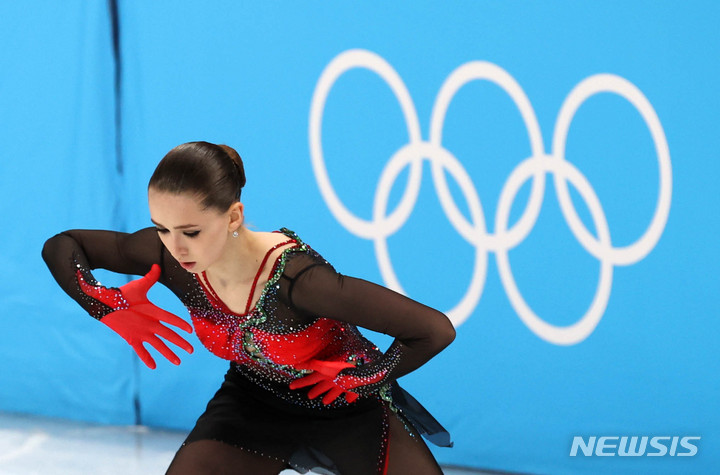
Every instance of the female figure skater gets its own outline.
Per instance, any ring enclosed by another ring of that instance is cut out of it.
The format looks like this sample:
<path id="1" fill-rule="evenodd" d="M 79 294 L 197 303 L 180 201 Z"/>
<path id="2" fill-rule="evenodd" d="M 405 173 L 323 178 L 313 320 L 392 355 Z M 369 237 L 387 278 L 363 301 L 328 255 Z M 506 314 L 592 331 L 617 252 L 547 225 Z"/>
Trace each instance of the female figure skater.
<path id="1" fill-rule="evenodd" d="M 292 231 L 254 232 L 243 226 L 244 207 L 239 198 L 246 179 L 241 159 L 231 147 L 195 141 L 175 147 L 162 159 L 149 182 L 148 197 L 153 226 L 130 234 L 106 231 L 71 230 L 47 240 L 42 255 L 59 285 L 92 315 L 122 336 L 151 369 L 156 365 L 142 343 L 148 343 L 175 364 L 181 362 L 161 337 L 192 353 L 192 346 L 161 321 L 191 332 L 190 324 L 150 303 L 145 294 L 157 280 L 172 290 L 189 310 L 198 338 L 212 353 L 231 361 L 225 380 L 172 461 L 168 474 L 276 474 L 289 466 L 303 473 L 314 468 L 337 474 L 438 474 L 442 471 L 418 433 L 441 445 L 451 446 L 448 433 L 394 380 L 422 365 L 454 340 L 454 327 L 442 313 L 375 284 L 342 275 Z M 145 276 L 116 289 L 101 286 L 91 275 L 94 268 Z M 392 335 L 396 339 L 384 354 L 359 333 L 357 326 Z"/>

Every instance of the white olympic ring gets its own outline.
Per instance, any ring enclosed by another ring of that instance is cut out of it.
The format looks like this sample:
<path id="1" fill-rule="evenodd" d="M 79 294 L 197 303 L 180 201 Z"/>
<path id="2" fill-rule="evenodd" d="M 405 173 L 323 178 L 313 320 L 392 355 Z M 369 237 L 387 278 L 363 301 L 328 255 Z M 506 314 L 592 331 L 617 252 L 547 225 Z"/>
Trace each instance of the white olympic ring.
<path id="1" fill-rule="evenodd" d="M 488 252 L 495 252 L 501 280 L 514 310 L 530 330 L 544 340 L 557 345 L 570 345 L 580 343 L 593 332 L 606 309 L 611 289 L 613 266 L 633 264 L 644 258 L 656 245 L 667 223 L 672 193 L 672 177 L 669 150 L 663 128 L 652 105 L 638 88 L 624 78 L 609 74 L 593 75 L 580 82 L 565 99 L 556 122 L 551 153 L 546 155 L 539 124 L 530 101 L 514 78 L 499 66 L 488 62 L 474 61 L 462 65 L 450 74 L 439 91 L 432 111 L 429 141 L 423 141 L 414 102 L 400 76 L 383 58 L 369 51 L 356 49 L 343 52 L 328 64 L 317 83 L 311 103 L 309 127 L 310 150 L 313 169 L 322 195 L 332 214 L 350 232 L 360 237 L 373 240 L 380 270 L 386 285 L 399 292 L 405 293 L 392 267 L 386 239 L 402 227 L 411 214 L 419 195 L 423 160 L 430 161 L 433 181 L 443 210 L 458 233 L 476 249 L 474 270 L 468 289 L 458 304 L 446 313 L 456 327 L 470 316 L 480 299 L 486 278 Z M 658 159 L 660 184 L 657 204 L 650 224 L 640 238 L 625 247 L 613 247 L 606 217 L 598 198 L 585 176 L 565 158 L 565 144 L 571 121 L 579 108 L 589 97 L 602 92 L 618 94 L 632 104 L 639 112 L 651 133 Z M 331 185 L 323 155 L 321 135 L 323 110 L 331 88 L 341 75 L 354 68 L 365 68 L 378 74 L 390 87 L 399 103 L 406 121 L 409 141 L 390 158 L 380 177 L 373 204 L 372 220 L 364 220 L 351 213 L 342 203 Z M 551 325 L 535 314 L 522 297 L 510 269 L 508 251 L 523 241 L 531 231 L 539 215 L 543 200 L 546 173 L 552 174 L 562 213 L 575 237 L 588 252 L 600 261 L 600 274 L 595 296 L 587 312 L 576 323 L 566 326 Z M 474 80 L 487 80 L 501 87 L 517 106 L 529 133 L 531 155 L 512 171 L 502 189 L 495 217 L 495 233 L 488 232 L 478 193 L 467 172 L 458 159 L 442 146 L 442 129 L 449 104 L 460 88 Z M 584 225 L 573 205 L 566 182 L 571 182 L 585 201 L 597 231 L 597 239 Z M 527 206 L 515 224 L 508 230 L 510 209 L 520 188 L 531 177 L 533 181 Z M 387 209 L 390 192 L 398 176 L 408 165 L 410 170 L 407 186 L 397 207 L 388 215 Z M 445 172 L 449 173 L 458 184 L 469 208 L 470 222 L 457 207 L 447 184 Z"/>

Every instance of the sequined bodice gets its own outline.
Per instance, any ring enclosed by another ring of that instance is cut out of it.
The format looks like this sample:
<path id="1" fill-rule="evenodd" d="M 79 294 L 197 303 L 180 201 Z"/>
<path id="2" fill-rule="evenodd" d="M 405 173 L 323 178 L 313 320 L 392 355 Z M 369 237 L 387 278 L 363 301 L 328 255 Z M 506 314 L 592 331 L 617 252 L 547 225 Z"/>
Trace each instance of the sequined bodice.
<path id="1" fill-rule="evenodd" d="M 283 386 L 308 372 L 296 366 L 313 358 L 328 361 L 343 361 L 360 366 L 373 361 L 382 355 L 378 348 L 362 336 L 354 325 L 317 315 L 294 315 L 288 311 L 278 294 L 281 278 L 288 262 L 300 256 L 328 264 L 315 251 L 298 239 L 291 231 L 283 230 L 287 234 L 296 238 L 293 247 L 285 249 L 275 262 L 268 281 L 264 286 L 256 304 L 248 313 L 243 315 L 232 312 L 207 285 L 203 284 L 199 277 L 195 275 L 195 289 L 189 293 L 185 303 L 190 313 L 197 336 L 204 346 L 215 355 L 234 362 L 258 382 Z"/>

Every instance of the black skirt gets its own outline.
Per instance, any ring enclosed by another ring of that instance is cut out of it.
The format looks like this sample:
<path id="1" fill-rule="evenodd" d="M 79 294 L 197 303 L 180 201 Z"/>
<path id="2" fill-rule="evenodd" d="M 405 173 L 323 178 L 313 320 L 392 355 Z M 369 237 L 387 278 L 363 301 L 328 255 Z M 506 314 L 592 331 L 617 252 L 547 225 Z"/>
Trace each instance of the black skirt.
<path id="1" fill-rule="evenodd" d="M 252 453 L 285 462 L 289 467 L 303 474 L 311 470 L 323 473 L 340 473 L 334 461 L 351 457 L 354 463 L 382 464 L 387 446 L 388 418 L 398 416 L 410 431 L 417 431 L 434 444 L 447 447 L 452 446 L 448 432 L 413 398 L 395 382 L 391 388 L 392 404 L 379 397 L 362 397 L 350 406 L 321 411 L 296 405 L 282 399 L 272 392 L 249 380 L 232 363 L 223 383 L 186 439 L 184 445 L 201 440 L 213 440 L 222 442 Z"/>

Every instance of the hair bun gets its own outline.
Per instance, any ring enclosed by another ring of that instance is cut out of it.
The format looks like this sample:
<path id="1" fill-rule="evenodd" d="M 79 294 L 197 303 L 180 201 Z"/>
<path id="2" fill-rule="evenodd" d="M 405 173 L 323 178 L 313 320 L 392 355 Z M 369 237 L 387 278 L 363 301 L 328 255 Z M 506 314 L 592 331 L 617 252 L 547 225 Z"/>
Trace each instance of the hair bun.
<path id="1" fill-rule="evenodd" d="M 246 180 L 243 163 L 241 158 L 237 151 L 231 147 L 227 145 L 223 144 L 217 144 L 230 158 L 233 162 L 238 172 L 238 183 L 240 190 L 245 186 Z"/>

